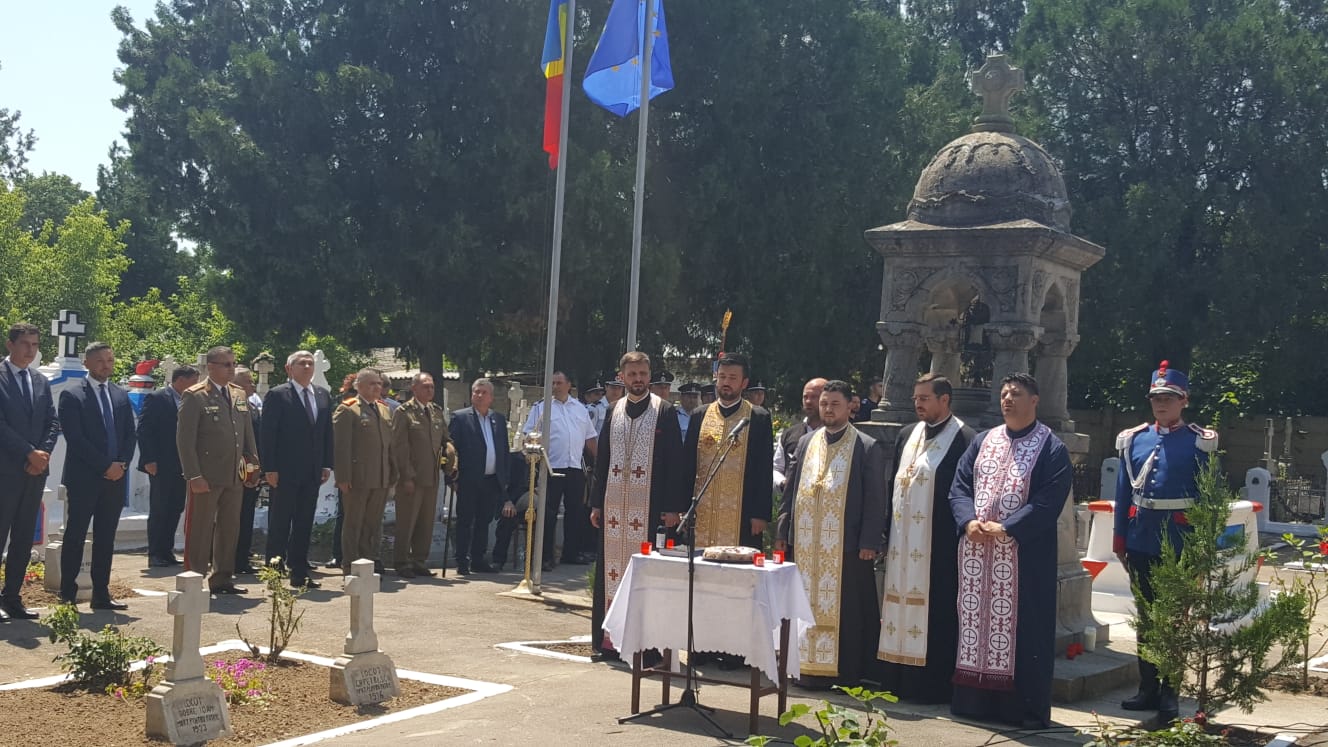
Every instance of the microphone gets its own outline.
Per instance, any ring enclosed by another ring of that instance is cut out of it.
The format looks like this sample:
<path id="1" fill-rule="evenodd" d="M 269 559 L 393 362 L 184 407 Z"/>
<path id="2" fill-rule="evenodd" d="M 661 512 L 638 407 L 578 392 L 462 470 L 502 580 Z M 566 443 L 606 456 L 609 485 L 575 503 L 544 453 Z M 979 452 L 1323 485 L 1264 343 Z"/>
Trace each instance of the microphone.
<path id="1" fill-rule="evenodd" d="M 750 423 L 750 418 L 742 418 L 734 427 L 730 432 L 727 437 L 729 440 L 736 441 L 741 433 Z"/>

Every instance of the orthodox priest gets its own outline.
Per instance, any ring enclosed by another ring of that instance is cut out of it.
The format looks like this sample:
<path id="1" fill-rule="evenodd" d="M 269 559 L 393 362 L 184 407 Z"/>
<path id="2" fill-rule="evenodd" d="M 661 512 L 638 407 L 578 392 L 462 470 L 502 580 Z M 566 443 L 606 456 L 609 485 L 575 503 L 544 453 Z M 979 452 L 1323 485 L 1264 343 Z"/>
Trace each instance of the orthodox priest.
<path id="1" fill-rule="evenodd" d="M 640 550 L 642 542 L 651 540 L 659 523 L 673 528 L 689 504 L 687 474 L 682 469 L 682 441 L 674 405 L 649 392 L 651 377 L 650 360 L 643 352 L 631 351 L 621 357 L 619 374 L 627 393 L 609 410 L 598 440 L 594 487 L 590 499 L 592 526 L 600 531 L 599 555 L 596 566 L 592 616 L 592 646 L 603 658 L 617 658 L 617 651 L 601 627 L 632 555 Z"/>
<path id="2" fill-rule="evenodd" d="M 691 487 L 694 496 L 703 487 L 715 461 L 725 448 L 726 438 L 742 420 L 750 424 L 742 429 L 702 500 L 697 513 L 695 547 L 740 545 L 764 549 L 764 532 L 772 514 L 773 492 L 769 469 L 773 459 L 773 427 L 769 411 L 748 402 L 742 396 L 749 383 L 749 367 L 746 357 L 735 354 L 725 354 L 719 358 L 715 378 L 718 401 L 694 410 L 690 419 L 684 447 L 684 473 L 694 479 Z"/>
<path id="3" fill-rule="evenodd" d="M 1037 418 L 1038 384 L 1028 373 L 1011 373 L 1001 380 L 1000 403 L 1004 424 L 979 434 L 961 457 L 950 492 L 950 502 L 959 542 L 959 633 L 951 710 L 956 715 L 1010 723 L 1024 729 L 1040 729 L 1049 726 L 1056 616 L 1057 521 L 1070 492 L 1073 471 L 1065 445 Z"/>
<path id="4" fill-rule="evenodd" d="M 850 425 L 851 386 L 842 380 L 826 382 L 820 400 L 821 427 L 801 439 L 784 492 L 778 517 L 775 547 L 795 559 L 814 611 L 815 625 L 807 632 L 806 645 L 800 648 L 800 686 L 821 690 L 835 684 L 856 685 L 874 658 L 872 653 L 880 632 L 879 607 L 873 566 L 883 542 L 886 515 L 885 456 L 883 445 Z"/>
<path id="5" fill-rule="evenodd" d="M 903 699 L 919 703 L 949 703 L 959 625 L 956 608 L 958 535 L 949 504 L 949 491 L 959 460 L 976 433 L 951 412 L 952 384 L 944 377 L 930 372 L 916 380 L 912 399 L 919 422 L 902 429 L 893 448 L 895 474 L 887 517 L 885 574 L 878 650 L 882 687 Z"/>

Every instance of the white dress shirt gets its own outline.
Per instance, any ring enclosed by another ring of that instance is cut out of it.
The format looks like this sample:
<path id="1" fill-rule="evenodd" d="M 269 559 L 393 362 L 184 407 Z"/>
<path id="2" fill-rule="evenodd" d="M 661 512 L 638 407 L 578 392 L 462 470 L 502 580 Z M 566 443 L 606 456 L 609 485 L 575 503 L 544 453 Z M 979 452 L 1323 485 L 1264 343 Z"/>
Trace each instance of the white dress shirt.
<path id="1" fill-rule="evenodd" d="M 587 441 L 597 436 L 589 415 L 584 405 L 569 397 L 564 401 L 552 398 L 548 454 L 550 467 L 555 470 L 583 468 L 582 454 Z M 539 401 L 531 408 L 523 431 L 527 433 L 538 431 L 542 426 L 544 401 Z"/>

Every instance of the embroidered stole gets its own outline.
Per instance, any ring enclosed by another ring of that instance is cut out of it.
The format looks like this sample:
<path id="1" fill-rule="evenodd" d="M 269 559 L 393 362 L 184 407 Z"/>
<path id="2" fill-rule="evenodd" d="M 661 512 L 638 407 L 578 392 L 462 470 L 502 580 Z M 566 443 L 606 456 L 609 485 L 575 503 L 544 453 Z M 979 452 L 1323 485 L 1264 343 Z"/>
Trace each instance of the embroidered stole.
<path id="1" fill-rule="evenodd" d="M 1017 541 L 1008 536 L 996 541 L 972 542 L 965 536 L 960 538 L 958 551 L 959 577 L 958 611 L 960 627 L 954 683 L 975 688 L 1008 691 L 1014 688 L 1016 645 L 1018 630 L 1018 596 L 1019 574 Z M 1028 501 L 1032 469 L 1050 436 L 1050 429 L 1039 421 L 1030 433 L 1012 441 L 1006 428 L 999 426 L 989 431 L 975 459 L 973 487 L 977 520 L 1002 522 Z"/>
<path id="2" fill-rule="evenodd" d="M 615 404 L 610 429 L 610 449 L 611 463 L 607 474 L 603 513 L 601 524 L 604 535 L 603 575 L 605 586 L 605 612 L 613 601 L 631 556 L 640 551 L 641 543 L 648 539 L 651 528 L 650 504 L 656 424 L 664 401 L 651 393 L 650 404 L 642 415 L 634 419 L 626 414 L 627 397 L 623 397 Z"/>
<path id="3" fill-rule="evenodd" d="M 796 555 L 796 564 L 811 602 L 816 623 L 807 631 L 806 644 L 799 651 L 801 673 L 805 675 L 834 677 L 838 675 L 839 639 L 843 561 L 846 543 L 857 539 L 844 537 L 846 498 L 857 430 L 850 424 L 841 438 L 833 445 L 828 443 L 824 428 L 817 430 L 808 443 L 795 496 L 793 545 Z"/>
<path id="4" fill-rule="evenodd" d="M 699 507 L 696 524 L 696 548 L 738 545 L 742 534 L 742 507 L 747 446 L 750 428 L 746 428 L 741 434 L 717 473 Z M 723 449 L 726 437 L 739 420 L 752 417 L 753 406 L 743 399 L 737 410 L 727 418 L 723 417 L 718 402 L 712 403 L 705 412 L 699 434 L 697 461 L 698 467 L 694 482 L 693 494 L 701 488 L 714 460 Z"/>
<path id="5" fill-rule="evenodd" d="M 954 416 L 934 439 L 926 440 L 926 423 L 919 423 L 903 449 L 894 482 L 892 520 L 888 538 L 881 634 L 878 647 L 878 659 L 913 666 L 925 666 L 927 657 L 930 572 L 932 552 L 932 527 L 936 489 L 948 490 L 948 486 L 936 486 L 935 481 L 936 472 L 965 423 Z M 947 501 L 942 509 L 949 512 Z"/>

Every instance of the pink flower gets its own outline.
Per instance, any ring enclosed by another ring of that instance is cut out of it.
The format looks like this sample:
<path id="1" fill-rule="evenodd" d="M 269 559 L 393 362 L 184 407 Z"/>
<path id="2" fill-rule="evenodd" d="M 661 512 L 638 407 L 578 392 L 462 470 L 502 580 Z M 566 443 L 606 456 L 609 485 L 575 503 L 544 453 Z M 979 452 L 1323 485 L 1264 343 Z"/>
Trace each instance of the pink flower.
<path id="1" fill-rule="evenodd" d="M 151 655 L 146 657 L 145 662 L 148 665 L 152 665 L 155 661 L 155 657 Z"/>

